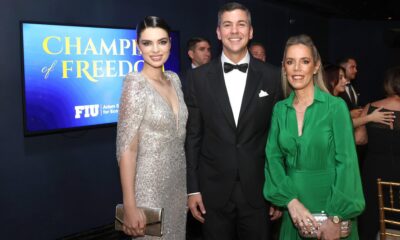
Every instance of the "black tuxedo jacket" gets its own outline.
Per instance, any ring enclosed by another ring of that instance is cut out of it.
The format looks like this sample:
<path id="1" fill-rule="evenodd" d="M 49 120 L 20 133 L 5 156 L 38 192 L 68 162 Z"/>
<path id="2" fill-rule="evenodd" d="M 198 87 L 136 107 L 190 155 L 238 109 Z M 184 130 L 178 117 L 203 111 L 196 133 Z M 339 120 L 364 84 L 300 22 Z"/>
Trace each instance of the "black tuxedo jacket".
<path id="1" fill-rule="evenodd" d="M 349 109 L 350 110 L 354 110 L 352 109 L 358 108 L 358 104 L 352 102 L 350 97 L 349 94 L 348 95 L 346 91 L 343 92 L 338 95 L 345 101 Z M 358 91 L 353 87 L 355 86 L 352 86 L 354 90 L 355 91 L 357 96 L 359 95 Z M 359 102 L 359 97 L 358 100 Z"/>
<path id="2" fill-rule="evenodd" d="M 182 89 L 182 93 L 183 91 L 184 95 L 187 95 L 188 89 L 188 84 L 187 80 L 188 76 L 190 73 L 190 72 L 194 70 L 193 68 L 190 68 L 186 69 L 180 72 L 179 76 L 181 81 Z"/>
<path id="3" fill-rule="evenodd" d="M 222 67 L 221 58 L 219 57 L 209 63 L 189 72 L 187 76 L 188 90 L 185 98 L 189 113 L 187 128 L 186 148 L 187 168 L 187 179 L 188 193 L 201 192 L 206 207 L 218 208 L 223 206 L 228 200 L 235 183 L 239 179 L 248 202 L 254 207 L 262 207 L 266 205 L 262 193 L 264 181 L 265 147 L 273 106 L 282 95 L 279 70 L 275 67 L 252 58 L 250 60 L 246 84 L 237 126 L 235 124 L 234 118 L 225 84 Z"/>

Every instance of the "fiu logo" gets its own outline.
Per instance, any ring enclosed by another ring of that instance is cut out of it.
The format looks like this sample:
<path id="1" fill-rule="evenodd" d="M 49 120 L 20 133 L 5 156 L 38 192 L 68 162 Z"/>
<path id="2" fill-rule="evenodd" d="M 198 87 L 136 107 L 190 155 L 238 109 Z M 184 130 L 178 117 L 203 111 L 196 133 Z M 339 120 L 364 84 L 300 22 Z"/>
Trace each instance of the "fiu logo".
<path id="1" fill-rule="evenodd" d="M 75 119 L 80 119 L 83 113 L 83 117 L 87 118 L 92 117 L 97 117 L 99 114 L 99 104 L 94 104 L 96 105 L 89 105 L 75 106 Z"/>

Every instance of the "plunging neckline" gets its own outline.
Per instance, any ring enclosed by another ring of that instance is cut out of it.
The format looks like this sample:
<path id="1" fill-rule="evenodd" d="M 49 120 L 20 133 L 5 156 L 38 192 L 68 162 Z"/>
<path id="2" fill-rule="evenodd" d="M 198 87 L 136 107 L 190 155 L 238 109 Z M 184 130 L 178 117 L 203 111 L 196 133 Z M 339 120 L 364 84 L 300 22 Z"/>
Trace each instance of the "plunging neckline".
<path id="1" fill-rule="evenodd" d="M 306 117 L 305 118 L 308 108 L 314 103 L 312 103 L 305 108 L 304 112 L 298 112 L 294 106 L 292 105 L 293 110 L 294 110 L 296 125 L 296 137 L 301 139 L 304 134 L 304 129 Z M 299 126 L 298 121 L 298 117 L 297 113 L 303 113 L 303 119 L 301 127 L 301 134 L 299 134 L 300 127 Z"/>
<path id="2" fill-rule="evenodd" d="M 171 84 L 174 91 L 174 94 L 176 98 L 177 102 L 177 110 L 176 114 L 173 108 L 172 104 L 173 103 L 169 104 L 167 99 L 161 95 L 159 91 L 157 91 L 156 87 L 151 84 L 148 77 L 144 74 L 141 71 L 140 73 L 145 79 L 147 84 L 149 84 L 151 88 L 162 100 L 168 107 L 174 116 L 174 119 L 176 124 L 176 128 L 178 131 L 179 126 L 179 122 L 180 106 L 181 108 L 180 103 L 178 93 L 174 83 L 173 82 L 169 77 L 168 75 L 165 75 L 167 79 L 168 82 L 169 80 Z"/>

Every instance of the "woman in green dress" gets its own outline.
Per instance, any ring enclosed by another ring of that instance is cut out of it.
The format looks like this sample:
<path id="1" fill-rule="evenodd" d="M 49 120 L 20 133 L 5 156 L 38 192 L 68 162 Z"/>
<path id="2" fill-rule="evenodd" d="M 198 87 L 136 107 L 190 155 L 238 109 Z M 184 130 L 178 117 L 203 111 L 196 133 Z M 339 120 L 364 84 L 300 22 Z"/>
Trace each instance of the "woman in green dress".
<path id="1" fill-rule="evenodd" d="M 275 205 L 283 207 L 284 213 L 279 237 L 284 240 L 301 239 L 297 227 L 306 232 L 318 227 L 315 219 L 312 214 L 324 212 L 330 218 L 318 229 L 318 239 L 340 239 L 340 220 L 352 220 L 352 226 L 351 235 L 346 239 L 358 239 L 356 218 L 363 210 L 365 206 L 354 140 L 352 122 L 345 102 L 341 99 L 330 95 L 324 84 L 320 56 L 310 37 L 306 35 L 290 37 L 286 44 L 282 65 L 282 84 L 286 99 L 277 103 L 274 110 L 266 148 L 266 155 L 264 196 Z"/>

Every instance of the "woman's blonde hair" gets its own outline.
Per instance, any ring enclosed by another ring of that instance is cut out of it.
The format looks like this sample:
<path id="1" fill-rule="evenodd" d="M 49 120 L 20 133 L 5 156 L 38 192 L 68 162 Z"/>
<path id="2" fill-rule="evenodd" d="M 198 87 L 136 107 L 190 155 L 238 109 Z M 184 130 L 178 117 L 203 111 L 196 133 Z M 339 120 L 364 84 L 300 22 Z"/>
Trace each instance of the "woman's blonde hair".
<path id="1" fill-rule="evenodd" d="M 316 64 L 319 63 L 320 65 L 318 69 L 316 74 L 313 75 L 313 80 L 316 85 L 323 91 L 329 93 L 329 90 L 326 88 L 325 83 L 323 77 L 323 68 L 321 64 L 321 59 L 318 51 L 312 40 L 308 35 L 302 34 L 301 35 L 293 36 L 288 39 L 286 43 L 283 59 L 282 64 L 281 72 L 281 76 L 283 92 L 285 97 L 289 96 L 292 91 L 293 90 L 288 81 L 285 72 L 284 67 L 284 63 L 286 58 L 286 54 L 289 47 L 294 45 L 301 44 L 306 46 L 311 50 L 312 54 L 313 60 Z"/>

